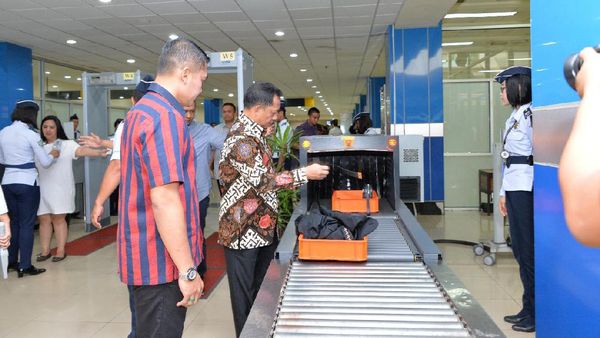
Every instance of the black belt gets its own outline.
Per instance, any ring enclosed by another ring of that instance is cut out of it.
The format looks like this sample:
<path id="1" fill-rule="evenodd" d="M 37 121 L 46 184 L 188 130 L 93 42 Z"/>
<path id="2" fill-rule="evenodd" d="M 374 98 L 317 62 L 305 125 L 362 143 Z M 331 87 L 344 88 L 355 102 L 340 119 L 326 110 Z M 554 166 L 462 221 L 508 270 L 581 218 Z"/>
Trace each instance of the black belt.
<path id="1" fill-rule="evenodd" d="M 513 164 L 526 164 L 530 166 L 533 166 L 534 162 L 533 161 L 533 155 L 528 155 L 530 156 L 510 156 L 504 160 L 507 168 L 508 168 Z"/>
<path id="2" fill-rule="evenodd" d="M 36 167 L 34 162 L 30 162 L 28 163 L 15 165 L 7 164 L 3 164 L 5 168 L 25 169 L 35 169 Z"/>

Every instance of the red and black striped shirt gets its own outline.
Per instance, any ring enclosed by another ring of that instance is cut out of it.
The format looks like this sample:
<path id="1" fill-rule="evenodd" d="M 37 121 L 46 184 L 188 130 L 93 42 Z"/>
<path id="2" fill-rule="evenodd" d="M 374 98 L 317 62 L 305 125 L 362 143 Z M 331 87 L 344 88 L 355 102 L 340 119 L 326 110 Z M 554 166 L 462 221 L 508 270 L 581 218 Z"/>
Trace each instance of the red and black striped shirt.
<path id="1" fill-rule="evenodd" d="M 158 84 L 154 84 L 149 87 L 148 93 L 130 110 L 125 119 L 121 143 L 121 176 L 119 210 L 119 228 L 117 240 L 120 280 L 129 285 L 154 285 L 167 283 L 178 279 L 179 273 L 166 248 L 159 234 L 153 212 L 150 194 L 152 188 L 179 181 L 179 192 L 185 214 L 188 239 L 195 266 L 201 262 L 203 236 L 199 223 L 199 213 L 195 177 L 195 166 L 193 141 L 184 121 L 184 109 L 170 93 Z"/>

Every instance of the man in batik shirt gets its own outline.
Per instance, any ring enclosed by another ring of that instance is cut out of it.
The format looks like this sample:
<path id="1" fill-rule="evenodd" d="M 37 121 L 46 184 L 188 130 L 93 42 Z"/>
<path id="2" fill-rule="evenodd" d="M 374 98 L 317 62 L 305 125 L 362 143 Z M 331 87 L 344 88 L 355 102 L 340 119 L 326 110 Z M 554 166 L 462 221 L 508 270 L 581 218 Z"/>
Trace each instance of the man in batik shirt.
<path id="1" fill-rule="evenodd" d="M 277 190 L 285 188 L 295 188 L 310 180 L 321 180 L 329 174 L 329 167 L 317 164 L 313 164 L 304 168 L 276 173 L 273 167 L 271 151 L 267 144 L 267 137 L 275 131 L 275 124 L 280 104 L 281 91 L 269 83 L 256 83 L 249 87 L 244 97 L 244 111 L 239 116 L 239 120 L 233 125 L 223 148 L 219 167 L 221 187 L 224 194 L 220 204 L 219 223 L 219 242 L 225 246 L 225 255 L 236 334 L 240 335 L 268 266 L 273 257 L 277 242 L 276 230 L 278 207 Z"/>

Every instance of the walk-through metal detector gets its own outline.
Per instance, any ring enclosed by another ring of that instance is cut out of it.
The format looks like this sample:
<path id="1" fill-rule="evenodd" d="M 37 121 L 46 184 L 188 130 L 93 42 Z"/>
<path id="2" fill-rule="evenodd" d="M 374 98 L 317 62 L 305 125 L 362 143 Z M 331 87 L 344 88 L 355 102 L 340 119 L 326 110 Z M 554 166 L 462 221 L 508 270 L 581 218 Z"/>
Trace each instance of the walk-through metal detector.
<path id="1" fill-rule="evenodd" d="M 245 91 L 253 82 L 253 58 L 247 53 L 241 49 L 237 49 L 236 51 L 222 52 L 214 52 L 209 54 L 210 60 L 208 70 L 208 74 L 221 74 L 236 73 L 237 77 L 237 96 L 238 102 L 237 106 L 239 111 L 243 111 L 243 100 Z"/>
<path id="2" fill-rule="evenodd" d="M 82 74 L 83 88 L 83 120 L 82 135 L 89 135 L 93 133 L 99 136 L 103 139 L 107 138 L 109 134 L 109 117 L 110 97 L 109 93 L 111 89 L 122 89 L 126 86 L 133 89 L 145 75 L 140 70 L 130 73 L 116 73 L 112 72 L 96 73 L 89 73 L 85 72 Z M 90 215 L 94 201 L 98 193 L 100 184 L 110 158 L 93 158 L 85 157 L 83 169 L 84 175 L 84 203 L 86 231 L 92 231 L 91 219 Z M 110 220 L 110 210 L 107 200 L 104 205 L 104 211 L 101 218 L 101 223 L 107 226 Z"/>
<path id="3" fill-rule="evenodd" d="M 110 96 L 108 92 L 112 89 L 122 89 L 126 86 L 133 89 L 146 74 L 139 71 L 129 73 L 116 73 L 112 72 L 98 73 L 82 73 L 83 89 L 83 120 L 82 135 L 89 135 L 93 133 L 104 139 L 108 138 Z M 253 58 L 240 48 L 235 51 L 223 52 L 214 52 L 209 54 L 210 60 L 208 67 L 208 74 L 226 74 L 235 73 L 237 77 L 237 94 L 239 111 L 243 110 L 243 99 L 245 91 L 253 82 Z M 109 160 L 108 158 L 93 158 L 85 157 L 83 169 L 84 175 L 84 203 L 86 231 L 91 231 L 95 228 L 91 225 L 90 216 L 94 201 L 98 193 L 100 184 Z M 104 205 L 104 211 L 101 218 L 101 225 L 110 225 L 110 212 L 107 200 Z"/>

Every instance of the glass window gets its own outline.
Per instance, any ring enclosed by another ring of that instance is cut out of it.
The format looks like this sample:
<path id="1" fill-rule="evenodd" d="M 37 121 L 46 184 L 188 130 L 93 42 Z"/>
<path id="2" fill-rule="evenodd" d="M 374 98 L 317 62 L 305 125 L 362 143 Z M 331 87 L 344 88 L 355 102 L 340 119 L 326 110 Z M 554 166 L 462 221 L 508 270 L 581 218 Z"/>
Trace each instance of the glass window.
<path id="1" fill-rule="evenodd" d="M 40 61 L 35 59 L 32 60 L 32 64 L 33 90 L 33 98 L 38 101 L 41 97 L 40 86 Z"/>
<path id="2" fill-rule="evenodd" d="M 462 43 L 466 45 L 444 46 L 442 52 L 442 65 L 445 79 L 489 79 L 502 70 L 511 66 L 521 65 L 529 67 L 531 63 L 530 52 L 530 28 L 518 28 L 516 29 L 495 29 L 475 30 L 443 31 L 443 43 Z"/>
<path id="3" fill-rule="evenodd" d="M 81 96 L 82 88 L 82 84 L 81 77 L 82 71 L 75 69 L 57 65 L 46 62 L 44 67 L 45 73 L 44 75 L 46 80 L 44 91 L 44 95 L 46 99 L 66 100 L 64 101 L 75 100 Z"/>
<path id="4" fill-rule="evenodd" d="M 444 106 L 445 152 L 452 153 L 490 153 L 490 120 L 489 81 L 483 82 L 444 83 Z"/>

